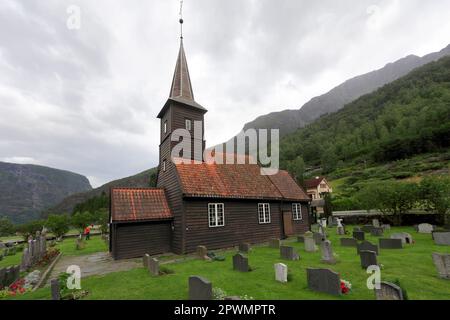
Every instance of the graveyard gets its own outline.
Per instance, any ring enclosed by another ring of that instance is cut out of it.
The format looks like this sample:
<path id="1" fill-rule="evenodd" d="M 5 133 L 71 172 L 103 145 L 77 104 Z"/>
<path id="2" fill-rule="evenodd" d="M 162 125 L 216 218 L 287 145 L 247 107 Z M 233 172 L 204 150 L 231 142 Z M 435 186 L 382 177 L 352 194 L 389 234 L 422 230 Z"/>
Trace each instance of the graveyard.
<path id="1" fill-rule="evenodd" d="M 215 260 L 199 259 L 196 255 L 167 257 L 160 258 L 159 275 L 152 275 L 141 263 L 139 267 L 124 271 L 109 273 L 105 275 L 81 278 L 82 289 L 90 293 L 83 299 L 94 300 L 126 299 L 141 300 L 180 300 L 189 298 L 189 278 L 194 275 L 204 278 L 212 284 L 213 294 L 218 297 L 230 296 L 253 300 L 269 299 L 280 300 L 325 300 L 329 299 L 352 300 L 375 300 L 374 291 L 368 289 L 366 283 L 369 275 L 362 266 L 363 260 L 357 253 L 357 248 L 348 242 L 340 240 L 352 238 L 353 226 L 346 226 L 347 234 L 338 236 L 336 227 L 324 229 L 334 256 L 324 259 L 320 249 L 305 251 L 305 244 L 294 237 L 281 241 L 281 250 L 274 241 L 264 244 L 252 245 L 250 251 L 239 256 L 237 248 L 215 251 L 216 256 L 225 259 Z M 381 268 L 381 280 L 393 283 L 399 281 L 409 300 L 449 299 L 450 281 L 440 278 L 433 261 L 433 253 L 450 254 L 450 247 L 436 245 L 430 234 L 417 232 L 413 227 L 394 227 L 385 231 L 382 237 L 376 235 L 379 231 L 365 233 L 365 240 L 378 247 L 377 263 Z M 307 268 L 318 268 L 329 269 L 339 274 L 340 279 L 348 281 L 351 285 L 351 290 L 346 294 L 334 295 L 313 291 L 308 287 L 307 276 Z M 62 253 L 71 255 L 90 253 L 107 249 L 99 239 L 85 253 L 75 252 L 73 238 L 59 245 Z M 51 290 L 49 286 L 10 299 L 51 299 Z M 288 270 L 285 283 L 276 281 L 274 264 L 281 263 L 287 266 Z M 403 233 L 408 233 L 412 238 L 412 243 L 402 243 L 401 239 L 384 244 L 379 239 L 389 239 L 392 234 L 394 238 Z M 370 251 L 371 247 L 360 247 L 361 256 Z M 394 248 L 400 241 L 401 249 Z M 303 237 L 301 241 L 309 241 Z"/>

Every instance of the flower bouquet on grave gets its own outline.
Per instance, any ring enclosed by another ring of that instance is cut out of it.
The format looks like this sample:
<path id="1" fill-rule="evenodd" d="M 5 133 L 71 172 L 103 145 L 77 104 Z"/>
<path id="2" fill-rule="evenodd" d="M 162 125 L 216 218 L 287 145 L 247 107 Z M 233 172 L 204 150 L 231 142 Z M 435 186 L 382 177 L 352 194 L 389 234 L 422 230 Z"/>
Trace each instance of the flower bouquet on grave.
<path id="1" fill-rule="evenodd" d="M 352 286 L 350 282 L 345 280 L 341 279 L 341 290 L 342 294 L 348 294 L 351 290 L 351 288 Z"/>

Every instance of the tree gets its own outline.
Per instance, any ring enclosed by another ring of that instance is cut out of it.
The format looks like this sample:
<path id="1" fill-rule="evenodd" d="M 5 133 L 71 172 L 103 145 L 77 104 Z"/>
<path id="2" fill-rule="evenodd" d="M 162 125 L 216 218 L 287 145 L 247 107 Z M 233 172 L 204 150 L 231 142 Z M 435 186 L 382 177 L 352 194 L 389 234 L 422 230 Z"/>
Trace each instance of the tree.
<path id="1" fill-rule="evenodd" d="M 421 201 L 427 211 L 435 212 L 441 215 L 444 223 L 446 224 L 450 223 L 449 215 L 450 211 L 450 177 L 425 177 L 421 182 L 419 186 L 419 190 L 421 198 Z"/>
<path id="2" fill-rule="evenodd" d="M 96 219 L 96 223 L 100 225 L 100 227 L 102 234 L 104 234 L 108 233 L 109 229 L 108 230 L 109 222 L 109 214 L 108 210 L 104 209 L 97 211 L 95 215 Z"/>
<path id="3" fill-rule="evenodd" d="M 303 184 L 304 180 L 305 163 L 303 159 L 300 155 L 296 158 L 288 163 L 288 170 L 295 178 L 298 182 L 298 183 Z"/>
<path id="4" fill-rule="evenodd" d="M 47 220 L 46 225 L 46 226 L 49 230 L 51 232 L 58 238 L 62 237 L 63 236 L 69 231 L 70 227 L 70 221 L 68 216 L 64 215 L 50 215 Z"/>
<path id="5" fill-rule="evenodd" d="M 15 230 L 15 228 L 11 221 L 7 218 L 1 218 L 0 221 L 0 236 L 9 236 L 14 234 Z"/>
<path id="6" fill-rule="evenodd" d="M 26 240 L 31 236 L 35 236 L 37 232 L 42 230 L 45 224 L 45 221 L 41 220 L 35 220 L 21 225 L 17 227 L 18 232 L 23 236 L 24 240 Z"/>
<path id="7" fill-rule="evenodd" d="M 329 173 L 336 169 L 338 161 L 339 160 L 336 155 L 333 149 L 332 150 L 331 148 L 324 151 L 321 156 L 321 161 L 322 169 L 323 173 Z"/>
<path id="8" fill-rule="evenodd" d="M 324 204 L 324 208 L 323 206 L 324 213 L 324 217 L 328 218 L 328 217 L 332 216 L 333 213 L 332 202 L 331 194 L 329 193 L 325 193 L 323 194 Z"/>
<path id="9" fill-rule="evenodd" d="M 83 212 L 78 212 L 73 215 L 71 219 L 71 225 L 76 228 L 82 233 L 86 227 L 92 224 L 95 220 L 95 219 L 92 214 L 87 211 Z"/>

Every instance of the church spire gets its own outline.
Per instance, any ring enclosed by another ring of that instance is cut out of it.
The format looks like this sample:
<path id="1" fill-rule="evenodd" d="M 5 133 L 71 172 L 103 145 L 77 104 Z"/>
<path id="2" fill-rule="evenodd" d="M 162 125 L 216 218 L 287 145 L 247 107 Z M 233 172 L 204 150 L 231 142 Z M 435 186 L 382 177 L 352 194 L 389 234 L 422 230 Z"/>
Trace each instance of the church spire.
<path id="1" fill-rule="evenodd" d="M 180 47 L 177 61 L 174 74 L 171 88 L 170 93 L 170 98 L 180 98 L 185 100 L 194 101 L 194 96 L 191 82 L 187 62 L 183 42 L 183 38 L 181 38 L 180 43 Z"/>

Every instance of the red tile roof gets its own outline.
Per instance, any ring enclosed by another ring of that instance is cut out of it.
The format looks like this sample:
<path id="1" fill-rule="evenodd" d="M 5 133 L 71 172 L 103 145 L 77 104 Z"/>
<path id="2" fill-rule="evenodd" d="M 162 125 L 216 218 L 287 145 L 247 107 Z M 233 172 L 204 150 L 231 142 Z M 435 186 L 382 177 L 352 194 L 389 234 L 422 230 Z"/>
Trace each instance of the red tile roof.
<path id="1" fill-rule="evenodd" d="M 131 221 L 154 220 L 171 219 L 173 216 L 170 210 L 165 193 L 163 189 L 148 188 L 118 188 L 111 190 L 111 214 L 113 222 L 117 221 L 121 222 Z"/>
<path id="2" fill-rule="evenodd" d="M 203 163 L 199 164 L 191 163 L 183 163 L 181 164 L 176 164 L 177 171 L 180 178 L 183 194 L 189 197 L 209 197 L 239 199 L 283 199 L 302 200 L 309 200 L 289 175 L 285 173 L 280 173 L 273 178 L 261 174 L 261 169 L 258 165 L 248 164 L 213 164 Z"/>
<path id="3" fill-rule="evenodd" d="M 268 177 L 277 188 L 285 199 L 298 200 L 310 200 L 309 196 L 305 192 L 295 181 L 292 177 L 288 172 L 284 170 L 279 170 L 278 174 L 269 176 Z"/>
<path id="4" fill-rule="evenodd" d="M 306 179 L 304 183 L 306 188 L 315 188 L 326 178 L 321 176 L 320 177 L 316 177 L 312 179 L 307 180 Z"/>

